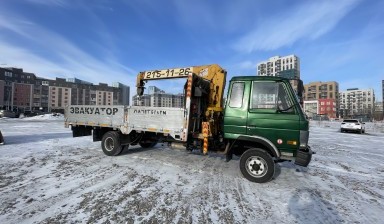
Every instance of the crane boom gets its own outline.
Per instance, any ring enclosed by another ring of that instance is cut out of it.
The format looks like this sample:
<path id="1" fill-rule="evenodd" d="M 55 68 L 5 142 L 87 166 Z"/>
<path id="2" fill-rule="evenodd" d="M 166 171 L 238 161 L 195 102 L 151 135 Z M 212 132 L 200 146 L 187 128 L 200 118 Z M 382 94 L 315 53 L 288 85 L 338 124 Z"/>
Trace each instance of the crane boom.
<path id="1" fill-rule="evenodd" d="M 158 70 L 152 70 L 140 72 L 137 77 L 137 82 L 136 86 L 138 95 L 143 95 L 144 89 L 145 81 L 152 80 L 166 79 L 181 78 L 187 78 L 191 75 L 195 75 L 206 80 L 210 81 L 210 88 L 209 101 L 208 109 L 215 111 L 222 111 L 224 89 L 226 82 L 226 71 L 217 64 L 213 64 L 211 65 L 195 66 L 179 68 L 168 69 Z"/>

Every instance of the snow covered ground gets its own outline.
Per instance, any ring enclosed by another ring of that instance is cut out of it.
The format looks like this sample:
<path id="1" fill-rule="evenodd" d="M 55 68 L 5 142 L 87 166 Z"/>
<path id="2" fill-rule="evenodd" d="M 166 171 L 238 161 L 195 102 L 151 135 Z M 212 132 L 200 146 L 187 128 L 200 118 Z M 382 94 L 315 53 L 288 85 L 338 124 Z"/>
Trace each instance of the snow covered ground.
<path id="1" fill-rule="evenodd" d="M 300 168 L 288 162 L 279 165 L 274 180 L 265 184 L 252 183 L 241 177 L 238 166 L 239 158 L 226 163 L 223 156 L 213 154 L 203 156 L 170 149 L 164 145 L 158 144 L 156 148 L 149 150 L 133 147 L 116 157 L 105 156 L 100 147 L 100 142 L 93 143 L 91 137 L 72 138 L 70 129 L 65 129 L 62 117 L 44 117 L 16 119 L 0 119 L 0 128 L 7 144 L 0 146 L 0 223 L 132 223 L 136 222 L 151 223 L 322 223 L 383 223 L 384 214 L 384 135 L 381 124 L 376 127 L 372 124 L 365 134 L 339 133 L 339 123 L 311 123 L 310 146 L 317 152 L 308 168 Z"/>

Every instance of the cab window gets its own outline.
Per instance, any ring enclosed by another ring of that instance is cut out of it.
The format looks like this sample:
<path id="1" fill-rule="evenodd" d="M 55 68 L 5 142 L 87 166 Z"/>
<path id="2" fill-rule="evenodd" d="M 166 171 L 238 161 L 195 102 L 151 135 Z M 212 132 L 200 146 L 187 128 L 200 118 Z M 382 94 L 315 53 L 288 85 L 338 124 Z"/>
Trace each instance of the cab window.
<path id="1" fill-rule="evenodd" d="M 293 104 L 291 100 L 283 83 L 279 82 L 253 82 L 252 90 L 252 94 L 251 105 L 250 109 L 254 109 L 274 112 L 278 111 L 283 112 L 293 112 Z"/>
<path id="2" fill-rule="evenodd" d="M 236 108 L 238 108 L 242 107 L 243 98 L 244 92 L 244 82 L 236 82 L 232 84 L 232 88 L 229 103 L 229 107 Z"/>

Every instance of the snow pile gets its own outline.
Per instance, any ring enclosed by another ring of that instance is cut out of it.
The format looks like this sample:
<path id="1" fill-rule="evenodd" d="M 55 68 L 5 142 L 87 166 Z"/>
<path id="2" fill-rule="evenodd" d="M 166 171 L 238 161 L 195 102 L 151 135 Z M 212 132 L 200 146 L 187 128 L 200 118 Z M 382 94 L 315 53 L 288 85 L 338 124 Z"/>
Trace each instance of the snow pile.
<path id="1" fill-rule="evenodd" d="M 52 113 L 54 114 L 49 114 L 39 115 L 31 117 L 24 117 L 23 120 L 62 120 L 64 119 L 64 115 L 62 114 L 56 113 Z"/>

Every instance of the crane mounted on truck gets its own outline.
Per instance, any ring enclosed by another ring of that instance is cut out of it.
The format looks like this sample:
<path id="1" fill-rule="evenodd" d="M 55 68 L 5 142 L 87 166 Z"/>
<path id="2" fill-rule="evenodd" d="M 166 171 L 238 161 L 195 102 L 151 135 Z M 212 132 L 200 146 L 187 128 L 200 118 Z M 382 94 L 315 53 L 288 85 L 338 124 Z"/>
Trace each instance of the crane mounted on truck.
<path id="1" fill-rule="evenodd" d="M 309 131 L 308 121 L 288 80 L 280 77 L 242 76 L 232 78 L 229 83 L 226 103 L 223 99 L 227 72 L 218 65 L 210 65 L 146 71 L 138 73 L 136 86 L 138 96 L 143 95 L 146 82 L 153 80 L 181 78 L 187 78 L 184 88 L 185 100 L 183 108 L 148 107 L 142 106 L 109 106 L 67 105 L 65 111 L 65 127 L 71 126 L 74 137 L 93 135 L 93 141 L 101 141 L 101 146 L 105 155 L 114 156 L 120 154 L 122 150 L 130 145 L 139 145 L 144 148 L 154 147 L 157 142 L 167 142 L 173 147 L 182 148 L 190 150 L 200 150 L 205 154 L 212 150 L 226 155 L 226 161 L 230 160 L 233 154 L 240 156 L 240 170 L 244 177 L 251 181 L 261 183 L 269 181 L 274 175 L 275 163 L 288 160 L 295 160 L 295 164 L 302 166 L 307 166 L 311 160 L 312 152 L 308 145 Z"/>

